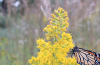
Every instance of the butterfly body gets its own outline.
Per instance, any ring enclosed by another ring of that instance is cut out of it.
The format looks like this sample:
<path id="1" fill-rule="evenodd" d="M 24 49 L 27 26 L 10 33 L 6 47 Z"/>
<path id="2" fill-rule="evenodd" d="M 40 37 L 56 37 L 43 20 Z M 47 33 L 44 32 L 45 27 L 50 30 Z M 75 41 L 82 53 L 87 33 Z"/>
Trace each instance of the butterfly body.
<path id="1" fill-rule="evenodd" d="M 72 50 L 72 54 L 76 56 L 75 57 L 77 61 L 78 64 L 83 65 L 100 65 L 100 54 L 92 51 L 81 48 L 78 48 L 76 45 Z"/>

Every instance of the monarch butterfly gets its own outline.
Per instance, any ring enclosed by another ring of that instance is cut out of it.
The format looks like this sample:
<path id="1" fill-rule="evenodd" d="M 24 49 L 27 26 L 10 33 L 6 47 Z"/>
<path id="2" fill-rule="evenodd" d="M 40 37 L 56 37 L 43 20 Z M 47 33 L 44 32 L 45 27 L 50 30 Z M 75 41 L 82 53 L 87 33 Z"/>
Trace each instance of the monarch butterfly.
<path id="1" fill-rule="evenodd" d="M 78 64 L 83 65 L 100 65 L 100 54 L 92 51 L 81 48 L 80 48 L 76 46 L 72 49 L 72 55 L 74 55 L 76 59 Z"/>

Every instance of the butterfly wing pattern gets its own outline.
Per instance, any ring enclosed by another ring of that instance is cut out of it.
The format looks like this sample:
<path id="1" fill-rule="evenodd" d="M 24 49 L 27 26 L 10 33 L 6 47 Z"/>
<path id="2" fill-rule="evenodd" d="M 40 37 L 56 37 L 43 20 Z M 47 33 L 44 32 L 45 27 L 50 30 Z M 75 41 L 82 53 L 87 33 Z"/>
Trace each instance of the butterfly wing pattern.
<path id="1" fill-rule="evenodd" d="M 95 52 L 90 51 L 82 48 L 78 48 L 76 45 L 73 50 L 72 48 L 73 55 L 74 54 L 78 64 L 83 65 L 100 65 L 100 54 Z"/>

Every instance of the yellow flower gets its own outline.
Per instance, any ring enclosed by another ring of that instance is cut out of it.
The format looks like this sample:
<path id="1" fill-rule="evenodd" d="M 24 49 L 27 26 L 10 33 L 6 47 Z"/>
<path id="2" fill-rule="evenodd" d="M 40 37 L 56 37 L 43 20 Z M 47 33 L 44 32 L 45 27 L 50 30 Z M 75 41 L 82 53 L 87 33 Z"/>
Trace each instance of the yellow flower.
<path id="1" fill-rule="evenodd" d="M 50 37 L 46 37 L 47 40 L 50 40 Z"/>
<path id="2" fill-rule="evenodd" d="M 64 13 L 66 17 L 68 16 L 66 10 L 65 13 Z"/>
<path id="3" fill-rule="evenodd" d="M 57 17 L 53 14 L 50 16 L 53 18 Z"/>
<path id="4" fill-rule="evenodd" d="M 58 9 L 59 10 L 61 10 L 60 6 Z"/>
<path id="5" fill-rule="evenodd" d="M 54 13 L 58 13 L 58 10 L 54 10 Z"/>
<path id="6" fill-rule="evenodd" d="M 55 16 L 53 13 L 51 16 L 53 18 L 48 18 L 51 19 L 50 24 L 51 25 L 47 25 L 44 29 L 45 30 L 42 30 L 46 32 L 45 37 L 46 35 L 46 40 L 48 40 L 48 42 L 45 41 L 45 39 L 41 39 L 37 40 L 37 42 L 38 46 L 37 46 L 40 50 L 40 52 L 38 52 L 38 56 L 37 57 L 31 56 L 33 57 L 29 60 L 28 60 L 31 65 L 78 65 L 75 58 L 68 57 L 67 54 L 74 46 L 71 34 L 64 32 L 68 30 L 65 29 L 69 26 L 68 20 L 69 20 L 66 10 L 65 12 L 62 8 L 59 7 L 58 9 L 53 12 L 55 12 Z M 54 41 L 51 41 L 52 40 Z"/>
<path id="7" fill-rule="evenodd" d="M 29 60 L 28 60 L 30 64 L 32 63 L 32 59 L 31 59 Z"/>
<path id="8" fill-rule="evenodd" d="M 69 20 L 69 18 L 67 17 L 68 22 Z"/>
<path id="9" fill-rule="evenodd" d="M 47 25 L 48 28 L 52 26 L 51 25 Z"/>
<path id="10" fill-rule="evenodd" d="M 47 28 L 46 26 L 43 31 L 45 31 L 46 33 Z"/>
<path id="11" fill-rule="evenodd" d="M 51 24 L 54 22 L 51 20 L 50 23 Z"/>

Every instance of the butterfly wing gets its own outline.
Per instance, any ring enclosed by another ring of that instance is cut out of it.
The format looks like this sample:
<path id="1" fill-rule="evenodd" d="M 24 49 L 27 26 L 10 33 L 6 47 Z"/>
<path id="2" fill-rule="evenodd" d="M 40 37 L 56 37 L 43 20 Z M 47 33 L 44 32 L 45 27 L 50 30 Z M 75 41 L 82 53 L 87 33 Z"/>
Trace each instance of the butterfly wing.
<path id="1" fill-rule="evenodd" d="M 100 57 L 99 59 L 95 54 L 95 52 L 94 52 L 80 48 L 78 48 L 78 52 L 75 52 L 75 57 L 77 61 L 80 65 L 98 65 L 100 61 Z"/>

